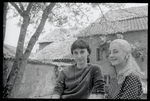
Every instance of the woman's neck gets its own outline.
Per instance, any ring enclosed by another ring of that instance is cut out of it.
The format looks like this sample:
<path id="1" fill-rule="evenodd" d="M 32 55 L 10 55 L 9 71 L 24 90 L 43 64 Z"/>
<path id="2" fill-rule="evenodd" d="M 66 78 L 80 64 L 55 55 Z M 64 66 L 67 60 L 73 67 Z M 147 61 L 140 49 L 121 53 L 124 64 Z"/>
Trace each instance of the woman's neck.
<path id="1" fill-rule="evenodd" d="M 116 66 L 115 65 L 116 69 L 117 74 L 127 66 L 127 61 L 124 61 L 123 63 Z"/>
<path id="2" fill-rule="evenodd" d="M 85 63 L 81 65 L 79 64 L 77 64 L 77 68 L 80 69 L 82 69 L 86 67 L 87 65 L 87 63 Z"/>

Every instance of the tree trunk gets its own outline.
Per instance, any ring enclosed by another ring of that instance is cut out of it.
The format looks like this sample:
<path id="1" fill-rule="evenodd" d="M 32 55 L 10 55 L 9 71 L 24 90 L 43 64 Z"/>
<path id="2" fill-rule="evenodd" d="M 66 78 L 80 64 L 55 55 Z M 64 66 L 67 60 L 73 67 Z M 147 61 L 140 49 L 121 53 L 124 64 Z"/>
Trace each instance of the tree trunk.
<path id="1" fill-rule="evenodd" d="M 8 2 L 4 2 L 3 13 L 3 46 L 4 44 L 5 34 L 6 30 L 6 26 L 7 14 L 7 8 Z"/>
<path id="2" fill-rule="evenodd" d="M 28 58 L 35 43 L 38 39 L 39 36 L 43 29 L 48 16 L 48 15 L 55 5 L 55 3 L 52 3 L 48 6 L 47 6 L 43 13 L 41 21 L 36 31 L 33 36 L 32 36 L 30 40 L 27 48 L 25 52 L 21 57 L 17 58 L 17 54 L 20 54 L 18 53 L 16 53 L 16 59 L 15 59 L 13 67 L 11 72 L 12 72 L 9 77 L 8 79 L 8 83 L 7 87 L 8 87 L 10 92 L 9 93 L 10 96 L 7 97 L 13 97 L 13 98 L 17 97 L 18 93 L 19 90 L 21 86 L 21 82 L 23 77 L 24 71 L 25 71 L 28 59 Z M 19 47 L 19 43 L 18 41 L 18 45 Z M 19 52 L 19 50 L 17 47 L 18 51 Z"/>
<path id="3" fill-rule="evenodd" d="M 5 86 L 4 90 L 3 94 L 4 93 L 3 97 L 9 97 L 7 98 L 12 97 L 13 97 L 13 93 L 10 92 L 12 91 L 17 75 L 19 71 L 20 65 L 22 60 L 23 50 L 24 42 L 27 29 L 27 28 L 29 24 L 29 18 L 30 20 L 29 16 L 29 12 L 24 12 L 23 17 L 22 15 L 23 19 L 23 23 L 21 27 L 19 39 L 17 46 L 17 48 L 14 62 L 12 68 L 8 77 L 6 86 Z M 27 9 L 29 7 L 28 5 Z"/>
<path id="4" fill-rule="evenodd" d="M 15 81 L 17 75 L 19 71 L 20 66 L 22 59 L 23 51 L 23 47 L 24 43 L 23 45 L 24 41 L 26 32 L 28 24 L 26 24 L 28 20 L 25 18 L 23 22 L 23 24 L 21 28 L 19 39 L 17 47 L 15 59 L 11 70 L 9 75 L 8 78 L 6 88 L 7 86 L 9 90 L 7 93 L 8 95 L 5 96 L 9 96 L 10 92 L 9 91 L 11 91 Z"/>
<path id="5" fill-rule="evenodd" d="M 27 63 L 28 58 L 30 55 L 32 49 L 34 45 L 38 39 L 39 36 L 43 29 L 47 18 L 49 13 L 49 8 L 50 10 L 55 6 L 53 5 L 49 5 L 51 6 L 47 7 L 42 16 L 41 22 L 40 23 L 36 31 L 33 36 L 32 36 L 30 40 L 27 48 L 23 56 L 22 61 L 20 67 L 19 74 L 18 75 L 20 76 L 17 76 L 14 86 L 14 91 L 13 89 L 12 94 L 16 94 L 13 96 L 17 97 L 18 94 L 16 93 L 18 92 L 20 87 L 21 87 L 21 83 L 24 73 Z"/>
<path id="6" fill-rule="evenodd" d="M 5 35 L 6 31 L 6 27 L 7 15 L 7 8 L 8 2 L 4 2 L 6 3 L 2 3 L 4 4 L 3 11 L 3 47 L 4 45 Z M 8 69 L 4 61 L 5 61 L 4 56 L 3 54 L 3 87 L 5 87 L 7 80 L 6 82 L 7 78 L 7 74 L 8 72 L 7 71 Z"/>

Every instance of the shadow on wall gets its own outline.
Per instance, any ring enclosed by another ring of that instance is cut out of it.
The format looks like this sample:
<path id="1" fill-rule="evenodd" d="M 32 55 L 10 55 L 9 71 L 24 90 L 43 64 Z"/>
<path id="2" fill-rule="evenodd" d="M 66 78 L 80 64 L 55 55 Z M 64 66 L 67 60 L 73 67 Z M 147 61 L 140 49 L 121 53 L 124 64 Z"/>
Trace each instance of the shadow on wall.
<path id="1" fill-rule="evenodd" d="M 55 82 L 56 82 L 56 78 L 55 75 L 54 75 L 50 72 L 47 74 L 46 74 L 45 78 L 41 79 L 40 80 L 36 85 L 35 91 L 28 97 L 31 98 L 36 98 L 46 96 L 50 96 L 54 88 Z"/>
<path id="2" fill-rule="evenodd" d="M 54 70 L 55 66 L 50 64 L 31 63 L 27 63 L 27 65 L 23 78 L 19 92 L 17 96 L 17 98 L 35 98 L 41 96 L 50 95 L 53 90 L 56 80 L 56 78 Z M 6 69 L 10 71 L 13 64 L 13 60 L 9 59 L 7 59 L 3 62 L 8 66 L 4 66 L 8 68 Z"/>

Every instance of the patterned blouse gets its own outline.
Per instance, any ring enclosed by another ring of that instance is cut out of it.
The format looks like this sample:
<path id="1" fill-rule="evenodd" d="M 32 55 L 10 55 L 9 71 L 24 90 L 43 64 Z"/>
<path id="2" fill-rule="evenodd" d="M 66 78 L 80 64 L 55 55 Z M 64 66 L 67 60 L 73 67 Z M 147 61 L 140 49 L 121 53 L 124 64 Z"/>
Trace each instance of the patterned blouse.
<path id="1" fill-rule="evenodd" d="M 141 98 L 143 93 L 142 90 L 142 85 L 140 80 L 138 76 L 137 76 L 132 73 L 130 73 L 127 77 L 126 75 L 124 82 L 122 84 L 118 84 L 117 81 L 117 80 L 118 79 L 114 78 L 110 81 L 110 85 L 108 89 L 107 91 L 106 89 L 106 94 L 105 98 L 108 99 L 139 99 Z"/>

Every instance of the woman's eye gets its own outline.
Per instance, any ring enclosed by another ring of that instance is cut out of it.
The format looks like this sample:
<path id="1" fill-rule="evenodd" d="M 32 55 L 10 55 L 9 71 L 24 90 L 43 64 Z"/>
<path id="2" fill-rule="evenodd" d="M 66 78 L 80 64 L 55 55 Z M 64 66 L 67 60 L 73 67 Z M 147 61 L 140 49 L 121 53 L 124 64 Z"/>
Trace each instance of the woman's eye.
<path id="1" fill-rule="evenodd" d="M 79 53 L 75 52 L 73 53 L 76 55 Z"/>
<path id="2" fill-rule="evenodd" d="M 85 52 L 83 51 L 79 52 L 82 54 Z"/>
<path id="3" fill-rule="evenodd" d="M 113 53 L 118 53 L 118 51 L 114 51 Z"/>

